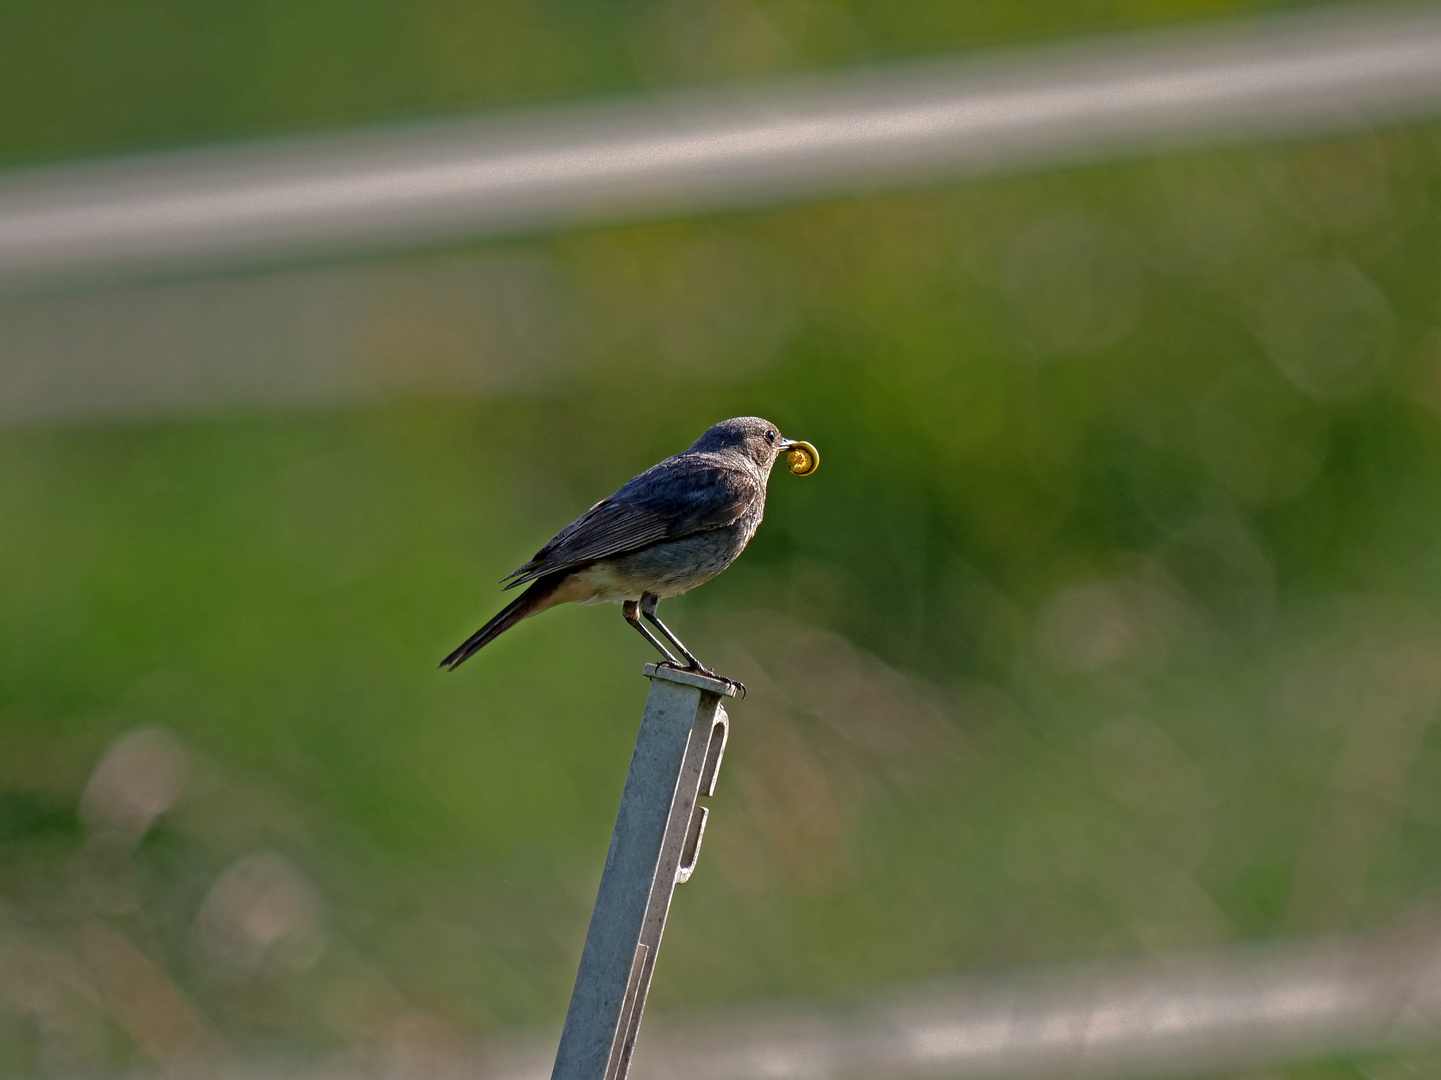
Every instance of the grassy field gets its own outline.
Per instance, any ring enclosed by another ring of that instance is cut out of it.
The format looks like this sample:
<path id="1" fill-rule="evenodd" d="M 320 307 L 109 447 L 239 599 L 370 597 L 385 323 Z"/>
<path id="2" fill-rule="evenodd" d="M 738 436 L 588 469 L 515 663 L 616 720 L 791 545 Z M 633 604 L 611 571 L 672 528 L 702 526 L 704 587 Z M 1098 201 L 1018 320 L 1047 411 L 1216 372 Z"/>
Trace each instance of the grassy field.
<path id="1" fill-rule="evenodd" d="M 0 1073 L 70 1075 L 226 1048 L 245 1054 L 453 1045 L 562 1016 L 642 700 L 646 647 L 611 608 L 560 609 L 518 629 L 452 675 L 434 664 L 502 601 L 494 582 L 593 500 L 724 416 L 760 412 L 823 451 L 815 477 L 775 476 L 766 523 L 740 564 L 702 591 L 667 605 L 673 626 L 722 671 L 747 681 L 699 872 L 678 896 L 652 1001 L 659 1011 L 785 997 L 844 999 L 927 976 L 1379 926 L 1430 902 L 1441 879 L 1441 556 L 1441 216 L 1441 129 L 1191 155 L 900 195 L 515 243 L 555 281 L 564 364 L 485 398 L 0 430 Z M 564 5 L 249 5 L 223 13 L 180 2 L 119 11 L 88 4 L 5 5 L 0 96 L 37 103 L 0 114 L 0 150 L 12 159 L 959 48 L 1237 8 L 1233 5 L 971 6 L 711 5 L 704 51 L 677 7 Z M 184 763 L 181 796 L 143 830 L 119 828 L 90 776 L 113 739 L 147 728 Z M 225 914 L 240 880 L 272 883 L 271 929 Z M 124 988 L 178 1011 L 169 1029 L 115 1001 Z M 443 342 L 391 343 L 382 362 L 426 365 Z M 1276 1073 L 1296 1080 L 1371 1075 L 1336 1063 Z"/>

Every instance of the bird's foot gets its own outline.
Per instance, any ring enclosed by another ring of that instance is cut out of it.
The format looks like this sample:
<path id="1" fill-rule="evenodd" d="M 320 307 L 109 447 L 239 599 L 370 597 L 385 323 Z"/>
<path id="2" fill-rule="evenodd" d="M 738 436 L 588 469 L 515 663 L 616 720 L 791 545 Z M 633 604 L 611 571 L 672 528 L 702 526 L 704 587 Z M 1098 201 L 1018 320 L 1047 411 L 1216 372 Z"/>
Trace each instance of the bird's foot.
<path id="1" fill-rule="evenodd" d="M 738 680 L 728 678 L 697 662 L 684 665 L 667 661 L 662 661 L 657 664 L 658 667 L 668 667 L 678 671 L 685 671 L 704 676 L 722 682 L 737 692 L 740 698 L 744 699 L 747 693 L 745 685 Z"/>
<path id="2" fill-rule="evenodd" d="M 737 692 L 743 700 L 746 696 L 746 686 L 741 682 L 724 676 L 698 663 L 688 669 L 695 672 L 725 683 Z"/>

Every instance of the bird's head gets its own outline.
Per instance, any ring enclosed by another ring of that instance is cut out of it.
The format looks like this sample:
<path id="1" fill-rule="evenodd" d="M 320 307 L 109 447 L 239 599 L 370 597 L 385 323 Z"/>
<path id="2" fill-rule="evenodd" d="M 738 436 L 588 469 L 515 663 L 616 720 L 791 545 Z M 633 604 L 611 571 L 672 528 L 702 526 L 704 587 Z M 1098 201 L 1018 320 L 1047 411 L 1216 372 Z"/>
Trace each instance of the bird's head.
<path id="1" fill-rule="evenodd" d="M 691 447 L 692 451 L 735 451 L 754 462 L 764 473 L 768 473 L 781 453 L 791 452 L 791 470 L 799 475 L 809 475 L 818 465 L 818 453 L 810 443 L 784 438 L 774 424 L 760 417 L 740 417 L 723 421 L 709 428 Z"/>

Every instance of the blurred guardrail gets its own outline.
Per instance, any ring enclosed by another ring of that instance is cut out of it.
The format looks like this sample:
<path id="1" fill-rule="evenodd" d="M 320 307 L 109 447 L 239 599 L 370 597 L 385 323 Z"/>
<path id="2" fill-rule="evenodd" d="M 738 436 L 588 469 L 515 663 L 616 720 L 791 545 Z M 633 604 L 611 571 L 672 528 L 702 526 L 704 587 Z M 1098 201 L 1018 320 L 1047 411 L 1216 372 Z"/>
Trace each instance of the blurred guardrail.
<path id="1" fill-rule="evenodd" d="M 653 1017 L 637 1047 L 632 1080 L 998 1080 L 1133 1080 L 1229 1074 L 1337 1058 L 1357 1058 L 1441 1045 L 1441 923 L 1429 917 L 1372 938 L 1300 942 L 1089 968 L 970 980 L 829 1011 L 778 1006 L 683 1023 Z M 553 1035 L 468 1058 L 426 1062 L 426 1076 L 478 1080 L 542 1080 L 550 1075 Z M 404 1063 L 347 1059 L 298 1073 L 292 1080 L 405 1077 L 416 1071 Z M 252 1070 L 239 1069 L 229 1080 L 248 1080 Z M 259 1068 L 253 1074 L 274 1080 L 274 1074 Z"/>
<path id="2" fill-rule="evenodd" d="M 753 1020 L 748 1028 L 722 1025 L 670 1032 L 637 1053 L 636 1080 L 683 1076 L 698 1080 L 904 1080 L 943 1076 L 957 1080 L 1067 1080 L 1194 1076 L 1256 1069 L 1341 1056 L 1367 1056 L 1441 1040 L 1441 937 L 1433 925 L 1373 941 L 1317 943 L 1160 960 L 1144 964 L 986 981 L 873 1004 L 842 1015 Z"/>
<path id="3" fill-rule="evenodd" d="M 525 231 L 719 209 L 929 181 L 942 177 L 1090 158 L 1131 149 L 1221 139 L 1345 130 L 1414 118 L 1441 110 L 1441 5 L 1338 7 L 1205 29 L 1139 33 L 964 59 L 917 63 L 733 89 L 694 91 L 323 136 L 292 137 L 15 171 L 0 178 L 0 288 L 22 288 L 78 277 L 92 279 L 442 244 Z"/>

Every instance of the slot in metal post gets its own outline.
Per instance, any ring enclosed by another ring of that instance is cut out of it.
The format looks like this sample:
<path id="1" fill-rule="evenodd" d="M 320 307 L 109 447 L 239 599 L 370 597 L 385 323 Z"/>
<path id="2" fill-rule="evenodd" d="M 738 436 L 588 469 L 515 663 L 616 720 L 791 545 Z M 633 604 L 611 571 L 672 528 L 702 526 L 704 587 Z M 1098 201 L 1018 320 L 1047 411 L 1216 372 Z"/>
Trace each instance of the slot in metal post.
<path id="1" fill-rule="evenodd" d="M 629 1066 L 675 885 L 688 879 L 694 871 L 708 810 L 696 804 L 697 797 L 711 796 L 728 736 L 728 720 L 721 698 L 736 695 L 732 684 L 668 666 L 647 663 L 643 671 L 651 683 L 551 1080 L 624 1080 Z"/>

